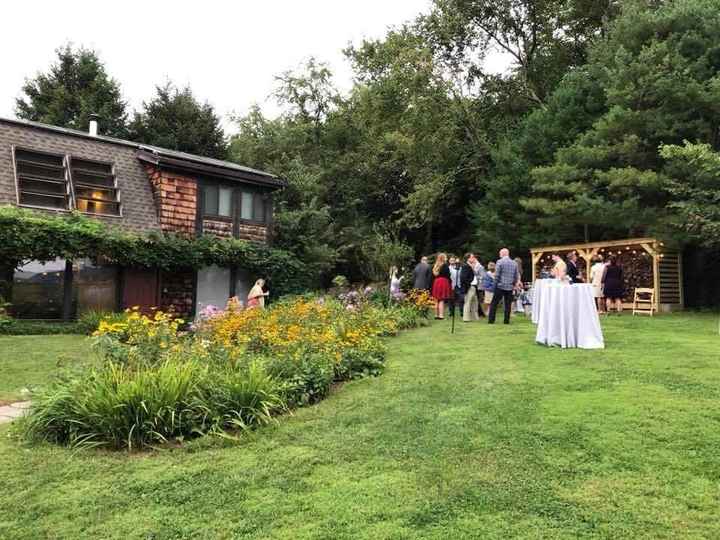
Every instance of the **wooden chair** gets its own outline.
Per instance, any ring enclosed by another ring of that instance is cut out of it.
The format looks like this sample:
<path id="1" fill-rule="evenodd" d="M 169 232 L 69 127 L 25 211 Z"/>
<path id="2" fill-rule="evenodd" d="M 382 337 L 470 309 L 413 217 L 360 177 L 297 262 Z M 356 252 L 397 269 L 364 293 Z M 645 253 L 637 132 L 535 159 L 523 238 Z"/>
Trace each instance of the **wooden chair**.
<path id="1" fill-rule="evenodd" d="M 635 290 L 633 304 L 633 315 L 638 314 L 648 314 L 652 317 L 655 311 L 655 290 L 652 288 L 636 288 Z"/>

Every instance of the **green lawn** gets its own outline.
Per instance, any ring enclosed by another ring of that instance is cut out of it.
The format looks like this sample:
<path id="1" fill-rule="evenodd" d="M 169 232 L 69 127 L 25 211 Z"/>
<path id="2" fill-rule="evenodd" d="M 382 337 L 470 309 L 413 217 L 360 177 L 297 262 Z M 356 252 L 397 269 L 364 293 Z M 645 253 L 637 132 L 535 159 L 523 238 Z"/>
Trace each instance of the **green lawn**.
<path id="1" fill-rule="evenodd" d="M 60 368 L 69 368 L 89 361 L 92 356 L 89 352 L 87 338 L 81 335 L 54 335 L 50 336 L 0 336 L 0 404 L 25 399 L 22 390 L 34 386 L 46 384 Z"/>
<path id="2" fill-rule="evenodd" d="M 533 326 L 520 318 L 512 325 L 461 324 L 453 337 L 446 321 L 390 340 L 389 368 L 382 377 L 347 384 L 326 400 L 236 442 L 204 439 L 174 450 L 138 455 L 24 447 L 2 435 L 8 430 L 0 427 L 0 538 L 154 538 L 398 539 L 529 538 L 718 538 L 720 532 L 720 345 L 716 318 L 696 314 L 637 319 L 627 316 L 605 320 L 606 351 L 559 350 L 533 345 Z M 77 342 L 54 342 L 77 352 Z"/>

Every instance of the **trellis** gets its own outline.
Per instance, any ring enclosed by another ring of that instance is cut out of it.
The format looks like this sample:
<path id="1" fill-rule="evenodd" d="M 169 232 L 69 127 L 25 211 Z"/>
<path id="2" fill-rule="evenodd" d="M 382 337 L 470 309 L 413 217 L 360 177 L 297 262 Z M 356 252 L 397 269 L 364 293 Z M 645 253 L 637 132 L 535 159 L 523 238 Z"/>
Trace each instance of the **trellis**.
<path id="1" fill-rule="evenodd" d="M 682 257 L 678 251 L 668 248 L 663 242 L 653 238 L 634 238 L 621 240 L 531 248 L 533 282 L 544 265 L 551 266 L 551 258 L 554 253 L 565 257 L 570 251 L 576 251 L 578 255 L 578 265 L 587 281 L 592 258 L 599 254 L 606 259 L 611 255 L 616 256 L 624 269 L 625 289 L 624 303 L 630 307 L 635 288 L 653 288 L 655 292 L 655 302 L 657 311 L 670 311 L 682 309 L 684 305 L 682 265 Z"/>

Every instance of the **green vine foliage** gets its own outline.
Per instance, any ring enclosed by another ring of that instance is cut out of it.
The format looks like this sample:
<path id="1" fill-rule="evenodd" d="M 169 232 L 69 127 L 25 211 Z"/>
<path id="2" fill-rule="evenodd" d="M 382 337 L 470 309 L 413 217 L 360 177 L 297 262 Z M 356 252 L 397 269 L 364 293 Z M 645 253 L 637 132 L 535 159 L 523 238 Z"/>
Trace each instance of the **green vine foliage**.
<path id="1" fill-rule="evenodd" d="M 142 235 L 129 232 L 77 213 L 58 215 L 45 214 L 4 205 L 0 210 L 0 260 L 6 268 L 13 268 L 31 260 L 51 260 L 57 257 L 68 259 L 88 258 L 126 267 L 156 268 L 169 271 L 197 269 L 212 265 L 243 268 L 253 276 L 266 278 L 275 296 L 301 292 L 316 285 L 306 266 L 290 252 L 237 239 L 223 239 L 210 236 L 191 237 L 158 232 Z"/>

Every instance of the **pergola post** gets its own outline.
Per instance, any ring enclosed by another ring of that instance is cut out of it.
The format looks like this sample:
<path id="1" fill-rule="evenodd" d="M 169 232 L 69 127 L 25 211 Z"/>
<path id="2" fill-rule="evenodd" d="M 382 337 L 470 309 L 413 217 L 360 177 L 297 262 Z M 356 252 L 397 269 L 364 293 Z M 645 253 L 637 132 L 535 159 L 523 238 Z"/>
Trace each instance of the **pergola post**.
<path id="1" fill-rule="evenodd" d="M 660 302 L 659 295 L 660 291 L 659 282 L 660 275 L 659 262 L 660 262 L 656 244 L 654 242 L 652 245 L 645 243 L 640 244 L 646 252 L 652 256 L 653 262 L 653 281 L 655 305 L 656 312 L 659 313 Z"/>
<path id="2" fill-rule="evenodd" d="M 600 249 L 596 247 L 592 249 L 577 249 L 578 255 L 584 259 L 586 264 L 585 269 L 585 282 L 588 282 L 590 275 L 590 271 L 592 258 L 596 256 L 599 250 Z"/>
<path id="3" fill-rule="evenodd" d="M 544 252 L 542 251 L 534 252 L 536 251 L 531 251 L 531 258 L 532 266 L 531 264 L 532 280 L 533 284 L 536 277 L 536 268 L 537 264 L 541 259 Z"/>

